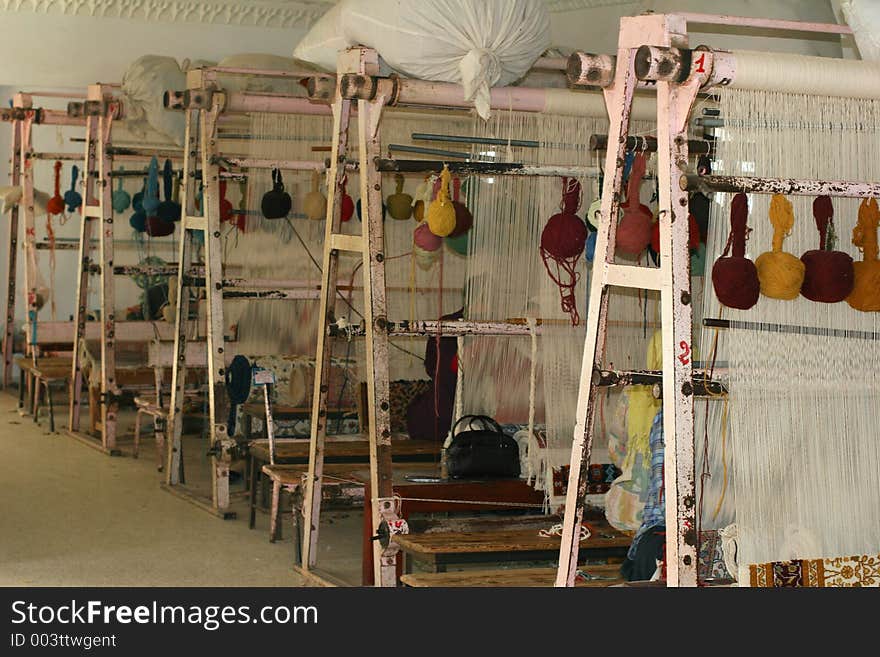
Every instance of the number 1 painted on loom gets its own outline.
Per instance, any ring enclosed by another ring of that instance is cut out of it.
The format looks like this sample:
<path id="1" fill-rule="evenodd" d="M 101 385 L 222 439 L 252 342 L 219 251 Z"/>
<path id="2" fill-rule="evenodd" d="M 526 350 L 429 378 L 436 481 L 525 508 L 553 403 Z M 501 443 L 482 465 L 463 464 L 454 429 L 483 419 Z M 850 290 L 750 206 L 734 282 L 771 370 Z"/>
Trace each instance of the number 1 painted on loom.
<path id="1" fill-rule="evenodd" d="M 700 73 L 705 73 L 704 62 L 705 64 L 705 52 L 694 62 L 696 65 L 695 72 Z"/>

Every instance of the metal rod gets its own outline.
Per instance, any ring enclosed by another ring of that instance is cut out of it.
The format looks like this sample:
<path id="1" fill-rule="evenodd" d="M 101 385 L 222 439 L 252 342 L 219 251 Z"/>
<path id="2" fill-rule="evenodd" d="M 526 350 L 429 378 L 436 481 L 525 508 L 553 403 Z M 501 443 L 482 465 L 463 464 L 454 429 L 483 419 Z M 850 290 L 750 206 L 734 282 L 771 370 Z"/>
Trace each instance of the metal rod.
<path id="1" fill-rule="evenodd" d="M 83 153 L 37 152 L 30 152 L 26 154 L 26 159 L 41 160 L 47 160 L 51 161 L 55 160 L 68 161 L 79 161 L 84 159 Z"/>
<path id="2" fill-rule="evenodd" d="M 247 75 L 263 77 L 294 78 L 325 77 L 332 77 L 331 75 L 313 71 L 288 71 L 265 69 L 251 69 L 239 67 L 227 67 L 216 66 L 204 68 L 205 72 L 217 73 L 233 75 Z"/>
<path id="3" fill-rule="evenodd" d="M 797 334 L 814 335 L 824 337 L 835 337 L 849 339 L 880 340 L 880 332 L 875 332 L 839 329 L 827 329 L 805 326 L 743 321 L 737 320 L 727 320 L 715 318 L 703 318 L 703 325 L 710 328 L 737 329 Z"/>
<path id="4" fill-rule="evenodd" d="M 280 160 L 224 156 L 212 156 L 212 163 L 224 166 L 260 169 L 277 169 L 295 171 L 317 171 L 322 172 L 326 170 L 326 164 L 323 160 L 319 161 L 297 160 Z"/>
<path id="5" fill-rule="evenodd" d="M 521 163 L 450 162 L 423 160 L 402 160 L 381 158 L 376 161 L 376 170 L 380 172 L 422 173 L 441 172 L 445 164 L 451 173 L 465 175 L 473 174 L 486 175 L 508 175 L 562 177 L 573 177 L 594 176 L 599 174 L 598 168 L 594 167 L 555 165 L 528 165 Z M 359 166 L 355 161 L 346 165 L 351 170 L 358 170 Z"/>
<path id="6" fill-rule="evenodd" d="M 594 386 L 605 387 L 644 385 L 654 386 L 663 382 L 663 370 L 644 370 L 624 371 L 593 369 L 592 382 Z M 722 382 L 707 378 L 710 374 L 704 370 L 694 370 L 692 380 L 694 393 L 702 396 L 709 395 L 722 395 L 728 392 L 726 385 Z M 659 391 L 655 391 L 655 397 L 660 398 Z"/>
<path id="7" fill-rule="evenodd" d="M 732 16 L 728 15 L 715 15 L 702 13 L 680 12 L 675 14 L 683 18 L 689 23 L 719 25 L 731 25 L 783 31 L 804 32 L 814 32 L 832 34 L 853 34 L 852 29 L 846 25 L 804 22 L 788 20 Z"/>
<path id="8" fill-rule="evenodd" d="M 397 144 L 388 144 L 388 152 L 404 152 L 417 154 L 432 155 L 447 158 L 470 159 L 471 155 L 468 153 L 454 152 L 445 150 Z"/>
<path id="9" fill-rule="evenodd" d="M 652 153 L 657 151 L 657 141 L 656 137 L 650 136 L 628 136 L 626 142 L 626 149 L 631 151 L 636 150 L 641 150 Z M 713 145 L 711 141 L 707 140 L 688 140 L 688 149 L 690 154 L 710 154 L 713 150 Z M 591 150 L 607 150 L 608 136 L 604 134 L 593 134 L 590 138 L 589 145 Z"/>
<path id="10" fill-rule="evenodd" d="M 880 196 L 880 183 L 769 178 L 708 175 L 710 176 L 683 175 L 678 182 L 682 191 L 709 191 L 735 193 L 743 192 L 748 193 L 775 194 L 806 196 L 816 196 L 825 195 L 834 197 L 857 198 L 868 198 Z"/>
<path id="11" fill-rule="evenodd" d="M 443 135 L 427 133 L 412 133 L 411 138 L 415 140 L 481 144 L 494 145 L 536 148 L 540 146 L 540 142 L 532 140 L 527 140 L 495 138 L 472 136 L 450 135 Z"/>
<path id="12" fill-rule="evenodd" d="M 427 337 L 441 335 L 445 337 L 453 337 L 469 335 L 500 336 L 527 336 L 531 334 L 528 325 L 514 321 L 468 321 L 454 320 L 406 321 L 396 322 L 386 322 L 383 328 L 389 336 L 400 336 Z M 334 336 L 357 337 L 366 335 L 365 327 L 362 323 L 358 325 L 347 326 L 331 325 L 330 334 Z M 535 328 L 536 334 L 540 335 L 542 331 L 540 325 Z"/>
<path id="13" fill-rule="evenodd" d="M 182 157 L 181 150 L 173 150 L 157 148 L 143 147 L 123 147 L 107 146 L 107 155 L 114 156 L 124 155 L 129 156 L 143 156 L 147 157 L 156 156 L 157 158 L 172 159 Z"/>

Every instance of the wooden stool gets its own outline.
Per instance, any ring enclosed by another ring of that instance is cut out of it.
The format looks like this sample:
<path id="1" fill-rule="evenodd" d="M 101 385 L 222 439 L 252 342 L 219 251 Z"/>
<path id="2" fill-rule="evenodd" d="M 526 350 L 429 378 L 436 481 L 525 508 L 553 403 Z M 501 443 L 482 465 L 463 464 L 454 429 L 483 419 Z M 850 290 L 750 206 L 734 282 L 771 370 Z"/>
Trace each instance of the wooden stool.
<path id="1" fill-rule="evenodd" d="M 133 400 L 137 409 L 135 421 L 134 436 L 133 458 L 138 458 L 140 438 L 141 416 L 145 414 L 154 418 L 154 431 L 158 456 L 158 471 L 162 472 L 164 468 L 166 431 L 168 416 L 168 410 L 158 405 L 155 398 L 143 397 L 138 396 Z"/>

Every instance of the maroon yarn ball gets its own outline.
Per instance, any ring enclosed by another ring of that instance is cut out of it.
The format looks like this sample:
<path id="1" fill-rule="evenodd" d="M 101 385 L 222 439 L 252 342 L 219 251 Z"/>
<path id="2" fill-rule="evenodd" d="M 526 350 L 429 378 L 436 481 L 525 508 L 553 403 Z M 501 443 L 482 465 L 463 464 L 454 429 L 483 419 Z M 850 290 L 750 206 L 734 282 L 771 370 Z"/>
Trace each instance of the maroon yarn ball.
<path id="1" fill-rule="evenodd" d="M 157 237 L 168 236 L 174 232 L 174 223 L 165 221 L 156 216 L 149 216 L 146 221 L 146 233 L 151 236 Z"/>
<path id="2" fill-rule="evenodd" d="M 833 303 L 842 301 L 852 292 L 854 284 L 854 273 L 853 260 L 848 254 L 838 251 L 829 251 L 811 250 L 802 255 L 801 259 L 806 267 L 804 280 L 801 289 L 801 294 L 808 299 L 816 302 Z"/>
<path id="3" fill-rule="evenodd" d="M 472 214 L 466 205 L 458 201 L 453 201 L 453 205 L 455 212 L 455 228 L 447 237 L 453 238 L 458 237 L 468 232 L 471 228 L 473 224 L 473 219 Z"/>
<path id="4" fill-rule="evenodd" d="M 745 194 L 739 192 L 731 202 L 730 221 L 731 225 L 730 238 L 722 256 L 715 262 L 712 272 L 713 286 L 718 300 L 727 307 L 745 310 L 749 309 L 757 303 L 760 293 L 760 284 L 755 263 L 744 257 L 747 231 L 748 201 Z M 732 255 L 728 257 L 727 253 L 732 249 Z"/>
<path id="5" fill-rule="evenodd" d="M 583 221 L 575 214 L 561 212 L 554 215 L 549 219 L 542 232 L 541 239 L 541 249 L 555 259 L 564 260 L 575 258 L 581 254 L 584 250 L 588 231 Z"/>

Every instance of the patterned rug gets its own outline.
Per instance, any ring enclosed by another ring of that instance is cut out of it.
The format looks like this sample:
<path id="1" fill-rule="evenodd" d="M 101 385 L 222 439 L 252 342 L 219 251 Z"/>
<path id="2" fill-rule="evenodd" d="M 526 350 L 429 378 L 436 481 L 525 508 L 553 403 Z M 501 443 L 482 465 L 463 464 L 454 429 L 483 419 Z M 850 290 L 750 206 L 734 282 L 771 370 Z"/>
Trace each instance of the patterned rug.
<path id="1" fill-rule="evenodd" d="M 880 555 L 863 555 L 857 556 L 822 559 L 798 560 L 749 565 L 751 587 L 880 587 Z"/>

